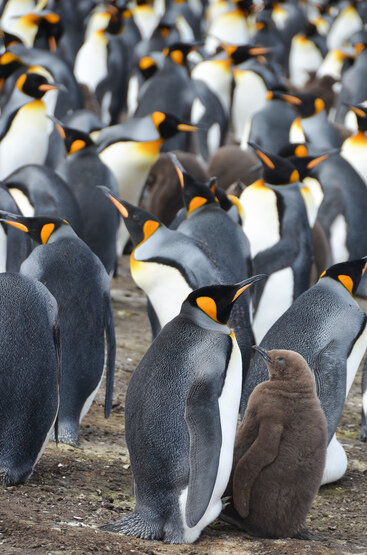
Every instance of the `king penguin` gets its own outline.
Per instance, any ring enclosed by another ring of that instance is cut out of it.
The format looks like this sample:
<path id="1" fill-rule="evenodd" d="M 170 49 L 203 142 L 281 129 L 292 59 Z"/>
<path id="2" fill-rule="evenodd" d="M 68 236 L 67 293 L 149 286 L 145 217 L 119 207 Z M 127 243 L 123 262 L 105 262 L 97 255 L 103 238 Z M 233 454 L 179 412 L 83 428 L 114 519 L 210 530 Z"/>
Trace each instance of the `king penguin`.
<path id="1" fill-rule="evenodd" d="M 341 150 L 341 154 L 353 167 L 356 170 L 367 185 L 367 133 L 366 135 L 367 127 L 367 108 L 362 105 L 356 105 L 348 104 L 349 108 L 355 115 L 357 120 L 358 132 L 344 141 Z"/>
<path id="2" fill-rule="evenodd" d="M 239 197 L 244 211 L 244 220 L 243 229 L 249 240 L 254 272 L 265 273 L 269 275 L 265 285 L 261 284 L 255 292 L 253 330 L 257 343 L 277 319 L 292 303 L 294 299 L 309 287 L 312 263 L 312 237 L 305 205 L 298 183 L 299 174 L 294 165 L 287 160 L 265 151 L 257 145 L 252 145 L 263 165 L 264 177 L 246 188 Z"/>
<path id="3" fill-rule="evenodd" d="M 60 404 L 58 416 L 58 435 L 60 441 L 77 446 L 80 422 L 89 409 L 103 377 L 105 354 L 105 333 L 107 345 L 105 417 L 109 416 L 112 405 L 113 381 L 115 357 L 115 339 L 112 308 L 109 291 L 109 278 L 100 260 L 76 234 L 65 220 L 45 216 L 26 218 L 7 213 L 1 213 L 1 220 L 29 234 L 31 238 L 40 244 L 21 265 L 21 274 L 44 283 L 56 299 L 59 307 L 59 320 L 62 339 L 62 368 L 60 388 Z"/>
<path id="4" fill-rule="evenodd" d="M 345 400 L 353 381 L 356 372 L 367 348 L 367 317 L 353 298 L 366 267 L 366 258 L 333 265 L 324 272 L 316 284 L 297 298 L 289 309 L 278 319 L 265 336 L 260 345 L 265 350 L 276 348 L 296 351 L 304 357 L 314 374 L 317 390 L 328 424 L 328 451 L 322 484 L 335 481 L 342 477 L 345 472 L 347 464 L 346 455 L 343 448 L 336 438 L 335 433 Z M 261 357 L 256 353 L 249 370 L 245 386 L 244 403 L 241 407 L 242 414 L 246 407 L 249 396 L 257 384 L 267 379 L 266 367 Z"/>
<path id="5" fill-rule="evenodd" d="M 0 310 L 0 341 L 2 354 L 0 369 L 0 471 L 1 481 L 4 486 L 10 486 L 26 482 L 31 475 L 48 442 L 56 421 L 59 403 L 60 357 L 60 335 L 57 302 L 45 285 L 29 277 L 16 273 L 0 273 L 0 288 L 2 300 Z"/>
<path id="6" fill-rule="evenodd" d="M 150 347 L 132 376 L 126 396 L 125 411 L 126 440 L 129 450 L 137 500 L 135 510 L 115 523 L 102 527 L 107 530 L 148 539 L 158 539 L 172 543 L 193 543 L 204 528 L 218 516 L 222 508 L 222 496 L 230 475 L 238 409 L 241 389 L 241 355 L 234 335 L 227 323 L 232 306 L 242 293 L 261 276 L 255 276 L 238 284 L 206 287 L 193 291 L 183 303 L 179 315 L 165 326 Z"/>

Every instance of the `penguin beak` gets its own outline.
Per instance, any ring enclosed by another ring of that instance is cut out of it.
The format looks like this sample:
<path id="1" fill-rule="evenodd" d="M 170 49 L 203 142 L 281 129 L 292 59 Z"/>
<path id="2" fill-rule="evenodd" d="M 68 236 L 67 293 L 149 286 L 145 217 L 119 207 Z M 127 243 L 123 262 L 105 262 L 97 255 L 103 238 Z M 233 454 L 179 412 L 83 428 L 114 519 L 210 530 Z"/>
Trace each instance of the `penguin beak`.
<path id="1" fill-rule="evenodd" d="M 7 218 L 12 218 L 17 219 L 17 215 L 8 213 L 4 211 L 0 211 L 5 216 L 3 217 L 2 218 L 0 213 L 0 221 L 19 229 L 24 232 L 28 233 L 29 231 L 28 227 L 21 223 L 20 222 L 8 220 Z"/>
<path id="2" fill-rule="evenodd" d="M 126 218 L 130 215 L 127 209 L 122 203 L 120 200 L 115 197 L 107 187 L 103 186 L 97 186 L 97 188 L 101 190 L 111 201 L 116 207 L 123 217 Z"/>
<path id="3" fill-rule="evenodd" d="M 308 163 L 307 165 L 307 169 L 311 169 L 318 165 L 320 163 L 325 160 L 329 157 L 340 152 L 340 149 L 336 148 L 315 158 Z"/>
<path id="4" fill-rule="evenodd" d="M 253 276 L 237 284 L 236 283 L 237 290 L 232 300 L 232 303 L 247 289 L 254 283 L 255 283 L 264 279 L 268 277 L 266 274 L 259 274 L 254 276 Z"/>
<path id="5" fill-rule="evenodd" d="M 260 353 L 260 354 L 264 359 L 267 362 L 271 364 L 273 364 L 273 361 L 268 354 L 267 351 L 258 346 L 254 345 L 252 348 Z"/>
<path id="6" fill-rule="evenodd" d="M 367 114 L 358 106 L 344 102 L 343 103 L 343 104 L 351 109 L 358 117 L 365 118 L 367 117 Z"/>
<path id="7" fill-rule="evenodd" d="M 181 123 L 177 125 L 177 130 L 187 132 L 193 132 L 198 130 L 198 127 L 190 124 Z"/>
<path id="8" fill-rule="evenodd" d="M 62 123 L 56 118 L 52 115 L 47 115 L 47 118 L 51 120 L 53 122 L 56 129 L 62 138 L 63 139 L 67 138 L 66 137 L 66 135 L 63 126 L 62 128 Z"/>
<path id="9" fill-rule="evenodd" d="M 180 185 L 183 189 L 184 187 L 184 177 L 183 173 L 184 169 L 177 158 L 176 155 L 169 151 L 168 155 L 175 169 L 179 179 Z"/>

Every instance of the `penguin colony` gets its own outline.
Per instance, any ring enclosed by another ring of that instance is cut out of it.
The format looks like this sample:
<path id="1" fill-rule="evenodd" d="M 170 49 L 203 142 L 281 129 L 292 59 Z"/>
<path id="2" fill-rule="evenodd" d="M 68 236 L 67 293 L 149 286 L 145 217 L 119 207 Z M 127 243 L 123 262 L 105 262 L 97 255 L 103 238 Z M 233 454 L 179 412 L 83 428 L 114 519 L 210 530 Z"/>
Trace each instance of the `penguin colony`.
<path id="1" fill-rule="evenodd" d="M 305 519 L 320 485 L 340 480 L 347 468 L 347 457 L 335 434 L 344 403 L 367 346 L 367 318 L 354 297 L 367 297 L 367 7 L 366 1 L 311 2 L 156 0 L 59 2 L 51 0 L 4 0 L 0 10 L 0 284 L 1 296 L 0 319 L 0 474 L 4 486 L 28 481 L 49 439 L 77 445 L 80 426 L 106 373 L 105 417 L 111 413 L 116 350 L 110 284 L 121 253 L 130 252 L 131 276 L 146 296 L 153 341 L 131 378 L 126 397 L 125 430 L 134 479 L 135 510 L 103 529 L 173 543 L 192 543 L 218 515 L 254 536 L 311 538 Z M 367 368 L 363 380 L 361 441 L 367 441 Z M 244 418 L 236 431 L 238 414 Z"/>

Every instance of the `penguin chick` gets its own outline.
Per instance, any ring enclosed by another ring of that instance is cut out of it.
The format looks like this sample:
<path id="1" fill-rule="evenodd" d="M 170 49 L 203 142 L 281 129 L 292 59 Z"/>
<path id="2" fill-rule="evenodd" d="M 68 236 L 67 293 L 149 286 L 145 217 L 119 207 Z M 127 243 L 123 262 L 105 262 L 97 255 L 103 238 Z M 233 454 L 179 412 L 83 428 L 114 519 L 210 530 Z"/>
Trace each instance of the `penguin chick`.
<path id="1" fill-rule="evenodd" d="M 270 379 L 256 387 L 250 397 L 244 418 L 239 427 L 236 435 L 232 476 L 233 504 L 238 514 L 238 525 L 252 535 L 271 538 L 294 537 L 301 539 L 313 539 L 306 525 L 306 518 L 320 485 L 325 463 L 327 443 L 327 428 L 326 419 L 317 396 L 313 376 L 304 358 L 297 352 L 285 350 L 272 350 L 268 351 L 255 347 L 265 360 Z"/>
<path id="2" fill-rule="evenodd" d="M 89 409 L 102 380 L 105 354 L 105 332 L 107 343 L 105 416 L 111 415 L 115 353 L 115 340 L 112 309 L 109 291 L 109 278 L 100 260 L 75 233 L 64 219 L 43 216 L 28 218 L 2 212 L 0 220 L 29 234 L 34 241 L 40 243 L 23 263 L 20 272 L 45 284 L 58 302 L 60 329 L 62 340 L 62 371 L 60 389 L 59 428 L 59 441 L 77 446 L 80 422 Z"/>
<path id="3" fill-rule="evenodd" d="M 147 351 L 134 373 L 128 387 L 125 406 L 126 438 L 134 477 L 137 502 L 133 513 L 125 515 L 115 523 L 104 526 L 103 529 L 149 539 L 159 539 L 172 543 L 192 543 L 198 538 L 203 528 L 217 517 L 222 507 L 221 499 L 230 474 L 238 408 L 241 392 L 241 355 L 234 335 L 227 323 L 233 305 L 245 290 L 263 276 L 255 276 L 235 285 L 209 286 L 194 290 L 183 303 L 179 315 L 166 325 Z"/>

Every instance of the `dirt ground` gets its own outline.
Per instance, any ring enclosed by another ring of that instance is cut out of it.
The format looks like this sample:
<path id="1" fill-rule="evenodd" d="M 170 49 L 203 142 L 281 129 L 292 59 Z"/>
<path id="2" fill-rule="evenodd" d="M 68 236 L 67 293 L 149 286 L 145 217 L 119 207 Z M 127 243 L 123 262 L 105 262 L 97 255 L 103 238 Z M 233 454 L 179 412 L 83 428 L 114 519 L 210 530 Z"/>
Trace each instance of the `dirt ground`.
<path id="1" fill-rule="evenodd" d="M 114 305 L 118 352 L 113 412 L 109 420 L 103 418 L 104 389 L 103 385 L 83 422 L 80 437 L 80 448 L 50 443 L 27 484 L 15 487 L 1 488 L 0 509 L 0 553 L 70 554 L 85 553 L 185 554 L 190 555 L 247 553 L 268 554 L 335 554 L 367 553 L 367 446 L 356 439 L 359 429 L 361 405 L 360 385 L 361 377 L 359 373 L 348 398 L 340 425 L 338 435 L 347 452 L 349 462 L 347 474 L 338 483 L 322 488 L 314 503 L 308 522 L 310 529 L 323 539 L 317 542 L 305 542 L 297 540 L 264 540 L 252 539 L 218 520 L 204 530 L 198 541 L 188 546 L 174 546 L 156 541 L 149 541 L 101 531 L 97 527 L 115 520 L 135 506 L 131 492 L 131 474 L 128 454 L 124 439 L 124 402 L 127 385 L 131 374 L 149 345 L 150 331 L 145 312 L 145 302 L 143 296 L 134 285 L 129 274 L 127 257 L 123 259 L 119 278 L 112 280 L 112 296 Z"/>

